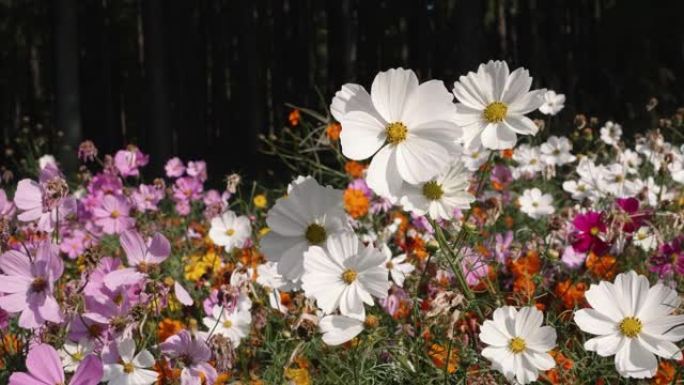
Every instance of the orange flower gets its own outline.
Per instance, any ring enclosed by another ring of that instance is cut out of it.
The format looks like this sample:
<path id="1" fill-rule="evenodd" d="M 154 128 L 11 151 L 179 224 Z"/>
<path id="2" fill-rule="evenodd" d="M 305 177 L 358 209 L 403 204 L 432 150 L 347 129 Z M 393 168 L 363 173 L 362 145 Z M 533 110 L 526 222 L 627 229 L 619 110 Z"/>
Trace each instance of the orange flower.
<path id="1" fill-rule="evenodd" d="M 514 279 L 513 290 L 514 292 L 523 294 L 525 297 L 530 298 L 534 295 L 536 288 L 534 281 L 530 277 L 526 276 L 521 276 Z"/>
<path id="2" fill-rule="evenodd" d="M 530 277 L 534 275 L 540 271 L 541 267 L 541 263 L 538 252 L 532 250 L 527 252 L 527 254 L 515 260 L 511 261 L 511 271 L 515 277 L 525 276 Z"/>
<path id="3" fill-rule="evenodd" d="M 606 280 L 611 280 L 615 277 L 616 271 L 616 258 L 609 255 L 599 256 L 592 252 L 590 252 L 585 262 L 586 267 L 592 274 L 598 278 Z"/>
<path id="4" fill-rule="evenodd" d="M 511 149 L 505 149 L 501 151 L 501 157 L 505 159 L 512 159 L 513 154 L 513 150 Z"/>
<path id="5" fill-rule="evenodd" d="M 651 381 L 651 385 L 666 385 L 670 384 L 675 383 L 676 370 L 673 364 L 669 361 L 661 361 L 658 366 L 657 372 L 655 376 Z"/>
<path id="6" fill-rule="evenodd" d="M 349 213 L 351 217 L 357 219 L 364 216 L 368 213 L 370 201 L 363 191 L 358 189 L 349 188 L 345 190 L 343 199 L 344 203 L 345 210 Z"/>
<path id="7" fill-rule="evenodd" d="M 295 126 L 299 125 L 301 117 L 298 109 L 294 109 L 289 113 L 288 120 L 291 126 Z"/>
<path id="8" fill-rule="evenodd" d="M 437 368 L 444 369 L 446 363 L 447 365 L 447 373 L 453 373 L 457 370 L 458 366 L 458 358 L 457 353 L 455 347 L 452 346 L 450 353 L 444 346 L 434 343 L 436 344 L 432 344 L 428 353 L 433 363 Z M 449 353 L 448 362 L 447 361 L 447 353 Z"/>
<path id="9" fill-rule="evenodd" d="M 569 280 L 565 280 L 557 284 L 555 290 L 555 294 L 560 297 L 566 309 L 571 309 L 577 306 L 583 306 L 585 302 L 584 294 L 587 289 L 586 283 L 580 282 L 574 284 Z"/>
<path id="10" fill-rule="evenodd" d="M 327 125 L 326 132 L 327 136 L 331 142 L 335 142 L 339 140 L 340 134 L 342 128 L 340 123 L 336 122 L 333 122 Z"/>
<path id="11" fill-rule="evenodd" d="M 22 343 L 14 334 L 8 333 L 2 338 L 2 342 L 0 344 L 0 369 L 5 368 L 5 363 L 4 359 L 17 354 L 21 352 L 22 348 Z"/>
<path id="12" fill-rule="evenodd" d="M 345 171 L 350 177 L 355 178 L 359 178 L 363 177 L 363 173 L 364 171 L 367 167 L 368 166 L 364 164 L 356 161 L 351 160 L 346 162 L 344 167 Z"/>
<path id="13" fill-rule="evenodd" d="M 231 378 L 231 375 L 227 373 L 219 373 L 214 383 L 214 385 L 227 385 L 229 382 Z"/>
<path id="14" fill-rule="evenodd" d="M 175 379 L 176 380 L 180 379 L 181 370 L 177 368 L 171 368 L 169 364 L 164 358 L 159 361 L 155 362 L 154 368 L 158 375 L 156 385 L 170 385 L 176 383 Z"/>
<path id="15" fill-rule="evenodd" d="M 159 323 L 157 332 L 158 340 L 162 342 L 166 340 L 167 338 L 176 334 L 182 330 L 184 326 L 182 322 L 173 319 L 165 318 Z"/>

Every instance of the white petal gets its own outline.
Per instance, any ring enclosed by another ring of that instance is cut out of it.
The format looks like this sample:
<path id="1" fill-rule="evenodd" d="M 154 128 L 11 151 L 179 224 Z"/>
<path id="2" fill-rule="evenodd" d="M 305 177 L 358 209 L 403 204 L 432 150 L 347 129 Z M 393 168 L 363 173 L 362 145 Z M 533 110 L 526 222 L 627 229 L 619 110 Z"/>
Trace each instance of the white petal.
<path id="1" fill-rule="evenodd" d="M 684 339 L 684 315 L 678 315 L 676 316 L 665 316 L 658 319 L 647 321 L 649 322 L 644 322 L 643 332 L 655 337 L 668 340 L 668 341 L 677 342 Z"/>
<path id="2" fill-rule="evenodd" d="M 346 114 L 341 121 L 342 129 L 340 133 L 340 140 L 343 154 L 347 157 L 352 159 L 359 160 L 367 159 L 377 152 L 384 143 L 386 139 L 385 123 L 379 120 L 369 113 L 362 111 L 351 111 Z"/>
<path id="3" fill-rule="evenodd" d="M 654 337 L 644 333 L 641 333 L 638 337 L 639 341 L 643 346 L 645 348 L 656 355 L 657 355 L 666 359 L 682 360 L 682 353 L 678 346 L 673 343 L 669 341 Z"/>
<path id="4" fill-rule="evenodd" d="M 625 314 L 621 308 L 620 299 L 612 284 L 604 281 L 603 281 L 596 285 L 592 284 L 589 290 L 585 291 L 585 297 L 590 305 L 598 312 L 615 322 L 619 322 L 627 316 L 632 316 L 629 314 Z"/>
<path id="5" fill-rule="evenodd" d="M 450 160 L 450 156 L 445 147 L 433 141 L 414 136 L 396 146 L 396 159 L 398 171 L 402 179 L 411 184 L 416 184 L 428 181 L 444 170 Z"/>
<path id="6" fill-rule="evenodd" d="M 511 337 L 506 330 L 500 330 L 494 322 L 490 320 L 485 320 L 480 330 L 479 336 L 480 340 L 486 344 L 496 347 L 507 347 L 510 341 Z"/>
<path id="7" fill-rule="evenodd" d="M 397 167 L 396 152 L 393 146 L 385 146 L 374 156 L 367 170 L 366 181 L 368 185 L 376 194 L 392 201 L 396 200 L 402 184 L 402 180 Z"/>
<path id="8" fill-rule="evenodd" d="M 449 122 L 453 120 L 456 111 L 453 102 L 453 95 L 447 90 L 442 81 L 436 80 L 430 80 L 419 85 L 419 86 L 406 102 L 401 121 L 406 124 L 409 129 L 423 124 L 441 120 Z"/>
<path id="9" fill-rule="evenodd" d="M 322 318 L 319 322 L 318 326 L 323 334 L 322 339 L 327 345 L 338 345 L 351 340 L 364 330 L 363 321 L 344 316 L 335 315 L 331 315 Z"/>
<path id="10" fill-rule="evenodd" d="M 657 368 L 657 361 L 654 355 L 643 347 L 636 339 L 629 339 L 615 355 L 615 360 L 616 368 L 619 374 L 624 377 L 641 378 L 649 378 L 655 375 Z"/>
<path id="11" fill-rule="evenodd" d="M 371 98 L 376 109 L 383 118 L 389 123 L 397 122 L 401 119 L 406 102 L 409 97 L 418 87 L 418 79 L 413 71 L 398 68 L 378 73 L 373 82 L 371 89 Z"/>
<path id="12" fill-rule="evenodd" d="M 617 331 L 617 323 L 598 312 L 594 309 L 582 309 L 575 312 L 574 319 L 575 322 L 582 331 L 596 335 L 606 335 L 614 333 Z"/>
<path id="13" fill-rule="evenodd" d="M 627 342 L 627 339 L 617 332 L 612 334 L 607 335 L 593 338 L 586 341 L 584 345 L 584 349 L 590 351 L 595 351 L 599 355 L 605 357 L 613 355 L 621 348 L 623 344 Z"/>
<path id="14" fill-rule="evenodd" d="M 544 353 L 549 351 L 556 346 L 557 334 L 554 328 L 550 326 L 543 326 L 534 331 L 532 335 L 528 335 L 525 339 L 526 344 L 528 348 L 535 351 L 540 353 Z"/>
<path id="15" fill-rule="evenodd" d="M 509 115 L 504 119 L 504 124 L 513 131 L 519 134 L 526 135 L 536 135 L 540 128 L 530 119 L 524 116 L 520 115 Z"/>
<path id="16" fill-rule="evenodd" d="M 147 350 L 141 350 L 143 351 L 139 352 L 133 360 L 133 364 L 137 367 L 142 368 L 148 368 L 153 366 L 154 364 L 154 358 L 151 353 Z"/>
<path id="17" fill-rule="evenodd" d="M 504 124 L 500 123 L 500 124 L 493 123 L 487 125 L 482 132 L 480 140 L 481 140 L 483 146 L 489 149 L 498 150 L 510 149 L 514 147 L 516 143 L 516 133 L 513 131 Z"/>
<path id="18" fill-rule="evenodd" d="M 543 313 L 534 307 L 524 307 L 518 311 L 515 321 L 515 335 L 523 338 L 524 339 L 533 334 L 543 323 Z"/>
<path id="19" fill-rule="evenodd" d="M 370 96 L 363 86 L 357 84 L 349 83 L 343 85 L 340 90 L 336 92 L 331 104 L 330 109 L 332 116 L 340 123 L 347 112 L 360 110 L 371 114 L 378 115 L 374 108 Z"/>

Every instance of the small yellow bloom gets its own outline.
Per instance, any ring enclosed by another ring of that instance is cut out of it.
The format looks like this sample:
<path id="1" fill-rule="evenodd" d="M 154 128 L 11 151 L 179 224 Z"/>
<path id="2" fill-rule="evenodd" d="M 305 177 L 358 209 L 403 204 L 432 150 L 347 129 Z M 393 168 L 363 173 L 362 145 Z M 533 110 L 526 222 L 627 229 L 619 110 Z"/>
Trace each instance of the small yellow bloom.
<path id="1" fill-rule="evenodd" d="M 270 232 L 270 228 L 268 227 L 264 227 L 259 230 L 259 236 L 262 237 L 269 233 Z"/>
<path id="2" fill-rule="evenodd" d="M 297 385 L 311 385 L 311 378 L 308 369 L 304 368 L 297 368 L 299 369 L 291 368 L 285 368 L 285 377 L 290 380 L 292 384 Z"/>
<path id="3" fill-rule="evenodd" d="M 259 194 L 255 196 L 254 195 L 253 202 L 256 208 L 262 209 L 266 208 L 268 203 L 267 197 L 263 194 Z"/>

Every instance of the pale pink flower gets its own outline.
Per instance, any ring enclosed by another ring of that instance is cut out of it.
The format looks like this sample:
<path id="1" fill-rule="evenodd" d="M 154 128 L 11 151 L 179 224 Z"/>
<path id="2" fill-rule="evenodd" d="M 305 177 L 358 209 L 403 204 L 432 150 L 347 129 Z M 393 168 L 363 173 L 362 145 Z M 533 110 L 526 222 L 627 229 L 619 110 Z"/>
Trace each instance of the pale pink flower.
<path id="1" fill-rule="evenodd" d="M 9 380 L 9 385 L 53 385 L 66 384 L 64 372 L 58 352 L 52 346 L 45 344 L 40 344 L 32 346 L 26 358 L 26 366 L 29 372 L 16 372 L 12 374 Z M 72 377 L 68 384 L 71 385 L 97 385 L 103 377 L 103 368 L 102 363 L 99 358 L 92 354 L 85 357 Z"/>
<path id="2" fill-rule="evenodd" d="M 107 195 L 102 198 L 100 206 L 94 209 L 94 214 L 95 224 L 101 227 L 103 232 L 107 234 L 118 234 L 125 230 L 134 226 L 135 220 L 129 216 L 130 210 L 130 206 L 124 197 L 111 195 Z"/>
<path id="3" fill-rule="evenodd" d="M 176 178 L 182 176 L 185 172 L 185 166 L 181 160 L 177 156 L 168 160 L 165 166 L 165 170 L 167 177 L 172 178 Z"/>

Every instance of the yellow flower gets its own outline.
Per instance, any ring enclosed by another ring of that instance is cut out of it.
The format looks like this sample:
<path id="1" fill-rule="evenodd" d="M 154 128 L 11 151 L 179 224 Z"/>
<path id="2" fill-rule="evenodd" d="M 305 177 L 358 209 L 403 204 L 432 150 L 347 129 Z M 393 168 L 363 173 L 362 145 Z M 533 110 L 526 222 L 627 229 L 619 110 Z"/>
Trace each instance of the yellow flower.
<path id="1" fill-rule="evenodd" d="M 253 202 L 256 208 L 262 209 L 266 208 L 268 203 L 267 197 L 263 194 L 259 194 L 255 196 L 254 195 Z"/>
<path id="2" fill-rule="evenodd" d="M 291 368 L 285 368 L 285 377 L 289 380 L 291 384 L 298 385 L 311 385 L 311 380 L 310 375 L 308 369 L 304 368 L 297 368 L 299 369 Z"/>
<path id="3" fill-rule="evenodd" d="M 185 279 L 189 281 L 197 281 L 204 275 L 209 272 L 214 273 L 220 269 L 221 265 L 221 258 L 215 251 L 211 250 L 202 256 L 194 255 L 190 257 L 188 262 L 185 266 Z"/>

